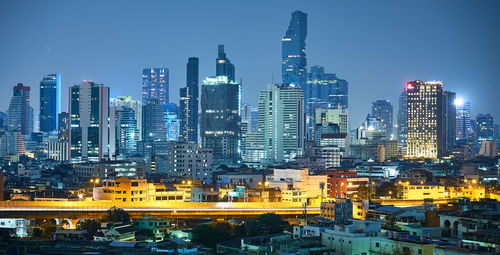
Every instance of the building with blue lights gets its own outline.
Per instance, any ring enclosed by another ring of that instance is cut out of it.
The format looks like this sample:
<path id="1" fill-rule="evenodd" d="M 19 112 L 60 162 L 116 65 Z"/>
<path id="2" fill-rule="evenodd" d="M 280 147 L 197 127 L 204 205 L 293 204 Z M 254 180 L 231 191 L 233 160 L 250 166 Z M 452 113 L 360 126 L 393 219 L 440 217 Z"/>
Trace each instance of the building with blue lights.
<path id="1" fill-rule="evenodd" d="M 305 84 L 306 80 L 307 64 L 305 44 L 307 33 L 307 14 L 300 11 L 296 11 L 292 13 L 292 17 L 287 31 L 285 35 L 282 39 L 282 81 L 284 84 L 288 84 L 292 86 L 301 86 Z"/>
<path id="2" fill-rule="evenodd" d="M 148 99 L 154 98 L 158 99 L 160 105 L 166 105 L 169 101 L 169 68 L 144 68 L 142 78 L 143 78 L 142 99 L 142 103 L 145 104 Z"/>
<path id="3" fill-rule="evenodd" d="M 54 132 L 58 130 L 58 114 L 62 111 L 60 110 L 61 100 L 61 74 L 49 74 L 44 76 L 40 84 L 40 131 L 45 133 Z"/>

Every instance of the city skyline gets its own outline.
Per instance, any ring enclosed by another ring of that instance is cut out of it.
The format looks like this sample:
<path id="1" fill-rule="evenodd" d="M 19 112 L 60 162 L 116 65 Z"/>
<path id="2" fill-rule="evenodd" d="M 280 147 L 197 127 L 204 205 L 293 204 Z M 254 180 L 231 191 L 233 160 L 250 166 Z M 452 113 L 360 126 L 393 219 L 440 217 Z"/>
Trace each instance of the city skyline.
<path id="1" fill-rule="evenodd" d="M 217 56 L 215 50 L 218 44 L 224 44 L 237 68 L 236 80 L 243 79 L 242 88 L 243 101 L 256 107 L 258 92 L 274 81 L 281 82 L 281 39 L 289 24 L 291 13 L 298 9 L 308 14 L 308 33 L 306 41 L 308 68 L 318 64 L 350 82 L 351 126 L 359 126 L 370 109 L 371 101 L 387 99 L 397 108 L 397 99 L 407 81 L 415 80 L 442 80 L 447 88 L 458 93 L 456 97 L 471 102 L 472 114 L 489 113 L 499 119 L 500 109 L 493 107 L 494 97 L 500 90 L 496 84 L 495 72 L 500 66 L 500 51 L 497 47 L 500 37 L 493 32 L 500 19 L 494 15 L 499 3 L 486 1 L 479 3 L 445 1 L 438 3 L 427 1 L 403 4 L 392 1 L 386 1 L 377 4 L 367 3 L 363 6 L 344 3 L 329 3 L 324 6 L 306 5 L 292 2 L 285 8 L 274 2 L 267 7 L 227 4 L 223 9 L 238 8 L 263 14 L 250 29 L 243 21 L 236 19 L 215 36 L 213 30 L 207 28 L 222 24 L 226 19 L 209 16 L 210 11 L 195 11 L 196 21 L 189 21 L 173 13 L 157 20 L 161 24 L 169 24 L 170 19 L 187 23 L 177 27 L 169 26 L 169 34 L 157 41 L 141 40 L 138 34 L 148 12 L 172 11 L 172 6 L 182 11 L 193 6 L 188 3 L 183 5 L 161 3 L 151 6 L 120 6 L 120 14 L 110 14 L 113 18 L 99 19 L 106 26 L 96 27 L 96 21 L 74 24 L 68 17 L 84 13 L 92 17 L 101 17 L 114 7 L 113 3 L 93 4 L 82 6 L 59 2 L 44 3 L 30 2 L 34 8 L 20 9 L 23 5 L 15 3 L 1 3 L 1 24 L 8 24 L 16 20 L 17 30 L 24 31 L 22 35 L 6 26 L 0 32 L 2 37 L 14 39 L 0 41 L 0 52 L 5 57 L 0 66 L 1 85 L 11 87 L 20 82 L 32 88 L 32 98 L 39 98 L 38 82 L 46 73 L 60 73 L 62 77 L 62 110 L 67 110 L 67 92 L 69 87 L 81 83 L 84 78 L 111 86 L 111 96 L 130 95 L 137 101 L 141 95 L 141 69 L 149 67 L 164 66 L 170 69 L 170 102 L 179 102 L 178 89 L 185 86 L 185 59 L 193 55 L 200 58 L 200 80 L 216 73 L 213 63 Z M 38 22 L 39 9 L 59 8 L 65 12 L 55 12 L 52 18 Z M 416 21 L 410 17 L 424 10 L 433 19 Z M 57 40 L 44 35 L 51 30 L 64 32 L 66 36 Z M 6 112 L 10 95 L 3 94 L 0 110 Z M 322 9 L 339 10 L 339 14 L 327 19 L 329 14 Z M 210 10 L 216 6 L 200 3 L 201 10 Z M 32 100 L 32 106 L 37 113 L 39 100 Z M 78 41 L 73 39 L 85 37 L 100 39 L 94 42 L 89 39 Z M 421 35 L 430 40 L 411 40 Z M 124 18 L 129 14 L 136 14 L 131 21 Z M 402 20 L 401 24 L 394 24 L 393 20 Z M 466 19 L 461 10 L 468 10 Z M 157 24 L 146 30 L 158 28 Z M 228 17 L 236 16 L 229 11 Z M 70 20 L 65 25 L 61 20 Z M 194 31 L 194 36 L 185 34 Z M 202 42 L 195 39 L 203 36 Z"/>

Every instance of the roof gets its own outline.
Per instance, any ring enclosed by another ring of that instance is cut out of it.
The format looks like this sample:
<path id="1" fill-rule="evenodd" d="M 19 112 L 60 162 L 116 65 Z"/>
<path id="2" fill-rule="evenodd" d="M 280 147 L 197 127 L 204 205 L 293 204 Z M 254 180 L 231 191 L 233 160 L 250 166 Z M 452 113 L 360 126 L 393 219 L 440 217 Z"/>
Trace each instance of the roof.
<path id="1" fill-rule="evenodd" d="M 345 133 L 329 133 L 325 134 L 323 134 L 322 133 L 321 138 L 346 138 L 347 136 L 347 134 Z"/>
<path id="2" fill-rule="evenodd" d="M 125 226 L 127 227 L 122 227 L 114 228 L 114 230 L 121 234 L 133 232 L 137 231 L 136 230 L 134 226 Z"/>

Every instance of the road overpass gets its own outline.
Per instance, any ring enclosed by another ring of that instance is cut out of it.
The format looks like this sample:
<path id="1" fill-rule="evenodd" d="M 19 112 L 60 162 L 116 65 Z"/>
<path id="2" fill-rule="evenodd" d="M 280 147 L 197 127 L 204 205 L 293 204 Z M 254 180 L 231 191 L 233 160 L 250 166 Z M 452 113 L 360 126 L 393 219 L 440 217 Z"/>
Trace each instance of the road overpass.
<path id="1" fill-rule="evenodd" d="M 171 202 L 124 202 L 102 201 L 4 201 L 0 203 L 0 218 L 23 218 L 34 219 L 41 218 L 45 219 L 50 218 L 97 218 L 102 216 L 113 206 L 124 209 L 134 218 L 138 218 L 145 214 L 150 214 L 161 217 L 170 218 L 251 218 L 266 213 L 274 213 L 286 218 L 293 218 L 302 216 L 305 209 L 310 216 L 316 216 L 320 214 L 320 207 L 304 207 L 299 203 L 271 202 L 267 203 L 257 202 Z"/>

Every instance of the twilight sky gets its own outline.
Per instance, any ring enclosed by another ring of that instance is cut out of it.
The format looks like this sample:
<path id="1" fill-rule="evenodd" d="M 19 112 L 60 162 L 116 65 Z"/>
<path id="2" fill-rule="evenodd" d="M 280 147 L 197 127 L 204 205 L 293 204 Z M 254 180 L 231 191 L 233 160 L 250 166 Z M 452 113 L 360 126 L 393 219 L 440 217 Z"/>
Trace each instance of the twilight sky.
<path id="1" fill-rule="evenodd" d="M 168 67 L 170 71 L 170 101 L 178 103 L 178 88 L 185 86 L 186 59 L 191 56 L 200 57 L 200 80 L 215 73 L 216 44 L 224 44 L 229 58 L 236 67 L 236 77 L 243 79 L 243 100 L 255 106 L 259 91 L 272 81 L 281 82 L 281 38 L 285 33 L 293 10 L 302 10 L 308 14 L 308 33 L 306 44 L 309 66 L 319 64 L 349 82 L 349 109 L 353 127 L 358 126 L 370 110 L 372 102 L 378 99 L 389 99 L 397 110 L 397 98 L 407 80 L 443 80 L 445 89 L 457 92 L 457 96 L 471 102 L 473 113 L 492 113 L 496 123 L 500 123 L 500 83 L 498 77 L 500 70 L 500 1 L 426 0 L 418 1 L 386 0 L 370 1 L 191 1 L 76 1 L 1 0 L 0 5 L 0 85 L 3 91 L 0 95 L 0 111 L 6 111 L 12 94 L 12 86 L 19 82 L 32 87 L 32 106 L 38 112 L 39 98 L 39 83 L 43 75 L 50 73 L 61 73 L 63 86 L 63 109 L 67 109 L 68 87 L 80 83 L 85 78 L 111 86 L 111 96 L 128 95 L 140 100 L 142 67 Z"/>

